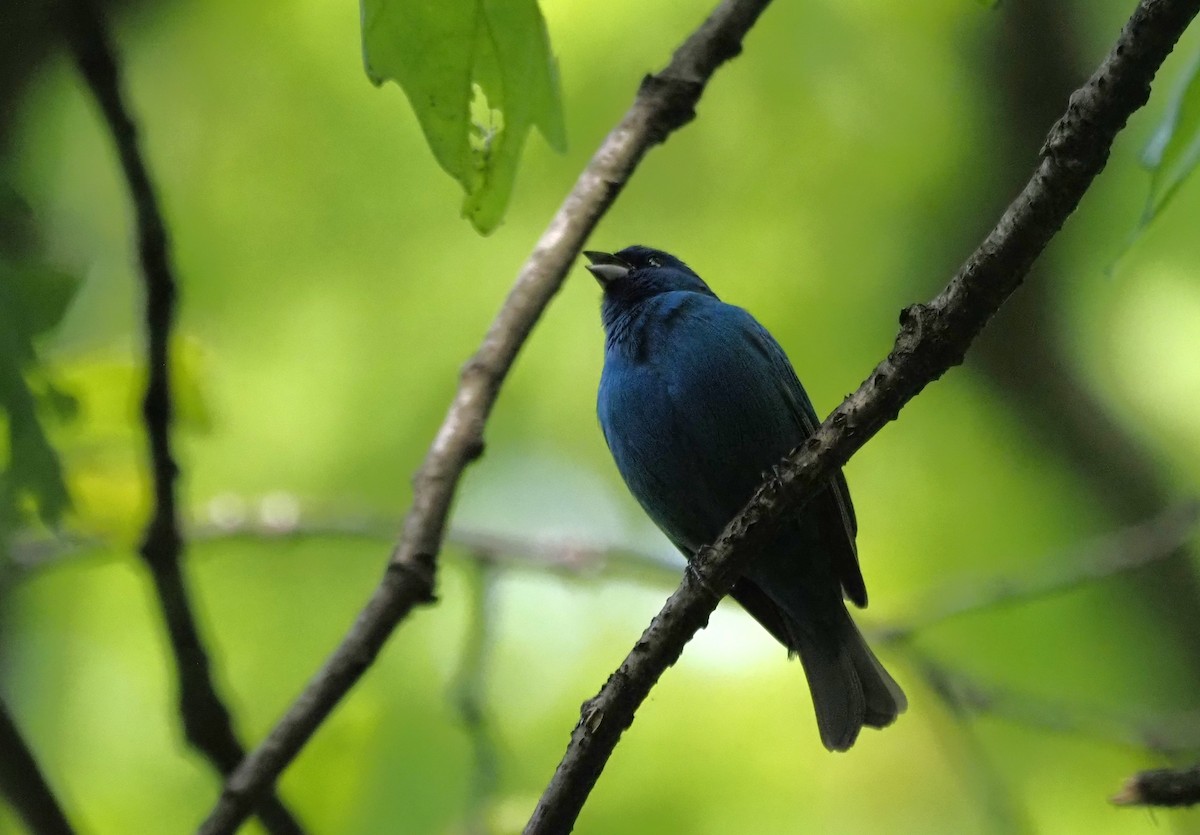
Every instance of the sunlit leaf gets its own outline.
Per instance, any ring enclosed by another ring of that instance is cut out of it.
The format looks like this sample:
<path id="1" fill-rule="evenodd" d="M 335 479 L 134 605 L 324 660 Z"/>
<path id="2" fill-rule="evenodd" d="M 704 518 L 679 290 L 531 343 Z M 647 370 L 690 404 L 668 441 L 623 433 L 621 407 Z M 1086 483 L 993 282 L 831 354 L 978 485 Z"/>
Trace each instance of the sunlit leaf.
<path id="1" fill-rule="evenodd" d="M 535 125 L 554 149 L 566 149 L 559 82 L 545 23 L 535 0 L 447 0 L 438 4 L 424 0 L 361 0 L 364 61 L 367 75 L 378 86 L 391 79 L 400 85 L 410 101 L 430 147 L 440 165 L 461 184 L 465 192 L 463 213 L 480 233 L 488 234 L 500 223 L 509 199 L 519 158 L 529 129 Z"/>
<path id="2" fill-rule="evenodd" d="M 54 385 L 64 390 L 70 398 L 82 404 L 89 427 L 83 438 L 70 431 L 64 435 L 64 452 L 69 455 L 75 442 L 91 444 L 102 438 L 120 438 L 122 442 L 141 446 L 145 430 L 141 423 L 141 403 L 146 383 L 144 362 L 135 349 L 125 346 L 119 349 L 111 347 L 68 356 L 55 356 Z M 205 389 L 208 377 L 207 354 L 201 342 L 190 333 L 177 331 L 172 335 L 170 347 L 170 376 L 173 412 L 173 428 L 195 435 L 203 434 L 212 429 L 213 418 Z M 46 401 L 49 406 L 52 395 L 47 391 Z"/>
<path id="3" fill-rule="evenodd" d="M 1142 227 L 1148 224 L 1165 208 L 1200 161 L 1200 52 L 1185 73 L 1179 87 L 1172 98 L 1162 122 L 1143 152 L 1142 162 L 1151 172 L 1150 191 L 1142 221 Z"/>

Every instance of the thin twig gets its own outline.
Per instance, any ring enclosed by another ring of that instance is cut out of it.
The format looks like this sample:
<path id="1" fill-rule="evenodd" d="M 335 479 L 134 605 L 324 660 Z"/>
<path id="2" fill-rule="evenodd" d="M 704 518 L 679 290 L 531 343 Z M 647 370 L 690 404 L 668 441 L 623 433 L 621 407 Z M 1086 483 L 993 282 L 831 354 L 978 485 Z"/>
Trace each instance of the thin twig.
<path id="1" fill-rule="evenodd" d="M 1110 801 L 1117 805 L 1126 805 L 1172 807 L 1188 807 L 1200 803 L 1200 764 L 1181 769 L 1162 769 L 1143 771 L 1128 779 L 1119 792 Z"/>
<path id="2" fill-rule="evenodd" d="M 547 571 L 565 575 L 590 577 L 602 574 L 611 575 L 616 572 L 628 575 L 653 578 L 676 582 L 685 563 L 674 554 L 661 554 L 618 546 L 567 538 L 527 537 L 480 529 L 457 526 L 450 527 L 446 537 L 447 544 L 464 550 L 469 557 L 483 558 L 509 569 Z"/>
<path id="3" fill-rule="evenodd" d="M 483 452 L 483 428 L 502 384 L 528 334 L 559 287 L 590 232 L 611 205 L 647 151 L 694 118 L 694 108 L 715 70 L 740 52 L 742 40 L 770 0 L 723 0 L 709 18 L 683 43 L 663 72 L 645 77 L 632 107 L 600 146 L 531 253 L 478 351 L 462 370 L 458 391 L 415 479 L 412 504 L 399 541 L 392 554 L 385 576 L 343 641 L 268 736 L 227 781 L 219 801 L 200 831 L 206 835 L 231 832 L 247 814 L 251 804 L 276 778 L 372 662 L 397 624 L 417 605 L 432 602 L 436 563 L 452 498 L 464 468 Z"/>
<path id="4" fill-rule="evenodd" d="M 496 569 L 485 556 L 477 555 L 469 573 L 470 592 L 467 602 L 469 619 L 460 664 L 452 685 L 451 694 L 464 728 L 471 741 L 473 759 L 468 790 L 465 829 L 466 835 L 488 835 L 487 817 L 499 780 L 499 754 L 494 730 L 487 710 L 486 685 L 486 666 L 493 637 Z"/>
<path id="5" fill-rule="evenodd" d="M 956 589 L 942 588 L 916 608 L 920 614 L 910 619 L 872 631 L 882 640 L 893 642 L 908 639 L 915 633 L 967 614 L 1021 604 L 1067 592 L 1093 582 L 1170 558 L 1191 538 L 1200 522 L 1200 502 L 1191 500 L 1165 510 L 1157 516 L 1138 525 L 1127 527 L 1099 540 L 1073 548 L 1070 552 L 1047 562 L 1047 567 L 1027 574 L 974 582 Z"/>
<path id="6" fill-rule="evenodd" d="M 945 716 L 953 723 L 951 728 L 933 727 L 931 736 L 956 762 L 955 771 L 959 780 L 976 796 L 977 802 L 973 804 L 990 829 L 1000 835 L 1022 835 L 1032 830 L 1027 811 L 983 744 L 971 722 L 973 717 L 958 702 L 943 699 L 946 709 Z M 938 718 L 936 713 L 930 712 L 931 718 Z"/>
<path id="7" fill-rule="evenodd" d="M 546 572 L 577 579 L 622 576 L 675 584 L 684 565 L 681 557 L 672 553 L 660 553 L 567 537 L 526 536 L 452 524 L 445 536 L 445 546 L 457 549 L 469 561 L 483 560 L 506 570 Z M 297 519 L 284 525 L 247 518 L 229 522 L 188 527 L 186 539 L 194 544 L 234 541 L 302 541 L 341 538 L 388 542 L 394 537 L 396 522 L 359 515 L 318 519 Z M 40 536 L 14 539 L 7 547 L 17 583 L 33 573 L 97 551 L 119 551 L 122 546 L 104 540 L 63 534 L 51 539 Z"/>
<path id="8" fill-rule="evenodd" d="M 74 831 L 52 789 L 42 773 L 32 752 L 22 737 L 5 704 L 0 700 L 0 789 L 31 832 L 40 835 L 71 835 Z"/>
<path id="9" fill-rule="evenodd" d="M 1089 81 L 1072 96 L 1066 113 L 1049 132 L 1036 172 L 996 226 L 941 294 L 928 304 L 913 304 L 901 314 L 901 330 L 891 353 L 801 447 L 788 456 L 712 546 L 701 551 L 683 581 L 597 696 L 585 704 L 564 756 L 525 830 L 527 834 L 569 832 L 615 745 L 662 672 L 679 658 L 685 643 L 706 624 L 710 613 L 763 544 L 769 542 L 781 518 L 796 511 L 824 482 L 926 386 L 962 360 L 970 343 L 1008 296 L 1018 287 L 1031 265 L 1061 227 L 1106 162 L 1114 138 L 1131 114 L 1147 101 L 1153 76 L 1200 7 L 1200 0 L 1142 0 L 1113 49 Z"/>
<path id="10" fill-rule="evenodd" d="M 902 653 L 937 696 L 959 717 L 986 715 L 1031 728 L 1105 742 L 1169 756 L 1188 755 L 1200 748 L 1200 713 L 1194 711 L 1171 714 L 1139 714 L 1109 710 L 1092 705 L 1050 699 L 1022 692 L 994 683 L 984 682 L 947 666 L 909 645 Z"/>
<path id="11" fill-rule="evenodd" d="M 177 291 L 170 260 L 167 232 L 148 170 L 140 151 L 136 125 L 122 98 L 116 54 L 103 18 L 90 0 L 72 0 L 66 7 L 65 26 L 77 63 L 109 126 L 135 208 L 139 253 L 146 295 L 145 321 L 148 379 L 143 404 L 143 417 L 147 431 L 152 471 L 154 506 L 139 552 L 153 579 L 170 640 L 178 678 L 180 713 L 188 742 L 207 757 L 222 775 L 228 775 L 244 757 L 244 751 L 234 732 L 231 718 L 212 681 L 209 659 L 198 630 L 180 564 L 183 547 L 178 521 L 176 487 L 178 471 L 171 447 L 170 343 Z M 303 829 L 274 794 L 265 798 L 258 811 L 264 824 L 271 833 L 300 833 Z"/>
<path id="12" fill-rule="evenodd" d="M 939 587 L 914 609 L 921 614 L 870 628 L 872 640 L 894 643 L 904 641 L 916 633 L 964 615 L 1022 604 L 1068 592 L 1087 584 L 1160 563 L 1190 539 L 1200 524 L 1200 500 L 1187 500 L 1138 525 L 1132 525 L 1091 542 L 1080 544 L 1045 561 L 1046 569 Z M 570 577 L 625 576 L 677 582 L 683 563 L 676 553 L 658 553 L 567 537 L 526 536 L 453 524 L 446 533 L 445 545 L 459 549 L 468 560 L 483 560 L 508 570 L 548 572 Z M 297 541 L 342 537 L 386 542 L 395 528 L 394 520 L 360 514 L 319 518 L 296 517 L 286 523 L 247 516 L 189 527 L 187 539 L 195 544 L 238 540 Z M 102 540 L 62 535 L 49 539 L 40 536 L 13 539 L 7 550 L 18 581 L 31 573 L 58 564 L 67 558 L 121 547 Z"/>

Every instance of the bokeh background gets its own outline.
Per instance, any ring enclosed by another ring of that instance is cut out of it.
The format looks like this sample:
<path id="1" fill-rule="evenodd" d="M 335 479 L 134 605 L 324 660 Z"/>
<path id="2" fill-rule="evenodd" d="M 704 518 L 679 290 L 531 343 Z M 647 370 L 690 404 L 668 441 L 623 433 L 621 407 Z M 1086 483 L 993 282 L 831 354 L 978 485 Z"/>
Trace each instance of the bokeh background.
<path id="1" fill-rule="evenodd" d="M 352 3 L 128 2 L 111 11 L 133 106 L 169 224 L 181 285 L 178 437 L 186 518 L 208 537 L 189 546 L 186 567 L 220 683 L 246 742 L 258 741 L 341 637 L 379 577 L 411 492 L 410 482 L 469 357 L 541 229 L 639 83 L 709 11 L 708 2 L 543 2 L 562 78 L 570 151 L 561 157 L 531 136 L 506 223 L 486 239 L 458 217 L 459 187 L 435 165 L 400 89 L 367 83 Z M 773 5 L 705 95 L 696 121 L 650 154 L 590 242 L 597 249 L 644 242 L 680 254 L 727 300 L 749 308 L 785 345 L 820 412 L 831 410 L 890 348 L 900 308 L 937 292 L 1027 177 L 1046 129 L 1109 47 L 1134 4 L 1128 0 L 1081 3 L 820 2 Z M 1134 769 L 1187 760 L 1200 735 L 1200 590 L 1188 550 L 1176 559 L 1002 608 L 983 608 L 879 648 L 912 702 L 901 722 L 837 757 L 820 748 L 802 672 L 737 606 L 725 603 L 640 711 L 579 820 L 579 833 L 1200 832 L 1196 815 L 1116 810 L 1105 800 Z M 947 599 L 1074 568 L 1099 540 L 1195 494 L 1200 476 L 1200 188 L 1193 182 L 1131 247 L 1149 182 L 1137 159 L 1200 40 L 1194 30 L 1166 66 L 1149 107 L 1134 118 L 1077 215 L 963 365 L 919 397 L 848 465 L 872 607 L 859 620 L 869 629 L 911 625 Z M 31 62 L 5 73 L 3 175 L 32 207 L 52 261 L 85 281 L 61 327 L 38 347 L 45 371 L 81 404 L 77 419 L 51 425 L 74 502 L 66 530 L 109 546 L 74 550 L 31 565 L 10 554 L 0 605 L 0 690 L 79 829 L 93 833 L 188 832 L 214 803 L 220 782 L 181 739 L 167 649 L 147 574 L 133 552 L 149 506 L 140 399 L 139 289 L 130 206 L 108 134 L 63 50 L 26 44 Z M 515 556 L 484 576 L 468 551 L 452 544 L 443 556 L 437 605 L 416 611 L 281 781 L 281 794 L 314 833 L 518 832 L 559 759 L 581 702 L 596 692 L 675 584 L 671 572 L 633 560 L 551 571 Z M 524 349 L 487 428 L 487 455 L 469 470 L 453 516 L 457 529 L 672 558 L 669 547 L 623 489 L 593 415 L 603 348 L 594 281 L 577 267 Z M 458 708 L 464 654 L 483 614 L 484 644 L 465 680 L 484 705 L 485 733 L 465 727 Z M 0 831 L 20 831 L 16 818 L 0 804 Z"/>

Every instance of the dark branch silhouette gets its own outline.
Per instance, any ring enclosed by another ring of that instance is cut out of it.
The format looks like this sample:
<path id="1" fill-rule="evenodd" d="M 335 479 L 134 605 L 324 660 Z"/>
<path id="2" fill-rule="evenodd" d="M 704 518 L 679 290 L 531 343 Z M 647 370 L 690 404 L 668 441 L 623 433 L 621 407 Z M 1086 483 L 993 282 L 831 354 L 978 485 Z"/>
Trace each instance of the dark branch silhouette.
<path id="1" fill-rule="evenodd" d="M 1110 801 L 1117 805 L 1157 806 L 1164 807 L 1188 807 L 1200 803 L 1200 764 L 1182 769 L 1165 769 L 1142 771 L 1131 777 Z"/>
<path id="2" fill-rule="evenodd" d="M 0 789 L 31 832 L 41 835 L 71 835 L 74 831 L 48 782 L 42 773 L 32 752 L 21 735 L 5 704 L 0 701 Z"/>
<path id="3" fill-rule="evenodd" d="M 152 182 L 140 150 L 136 125 L 122 98 L 116 54 L 102 17 L 90 0 L 72 0 L 64 5 L 64 26 L 78 66 L 98 104 L 113 137 L 120 162 L 135 207 L 139 255 L 146 293 L 145 327 L 148 379 L 142 408 L 149 444 L 154 500 L 152 513 L 139 552 L 153 579 L 173 652 L 179 686 L 179 709 L 188 742 L 207 757 L 223 776 L 232 772 L 245 753 L 233 730 L 231 718 L 212 681 L 210 662 L 196 624 L 181 567 L 183 540 L 179 528 L 176 489 L 178 470 L 171 448 L 170 344 L 177 291 L 170 258 L 167 234 Z M 300 833 L 302 828 L 278 798 L 271 794 L 258 809 L 262 822 L 273 833 Z"/>
<path id="4" fill-rule="evenodd" d="M 206 835 L 232 832 L 247 815 L 255 799 L 266 790 L 370 665 L 398 623 L 417 605 L 432 602 L 436 564 L 452 499 L 464 468 L 483 452 L 483 428 L 504 380 L 526 338 L 559 287 L 591 231 L 612 204 L 646 152 L 695 117 L 694 108 L 716 69 L 740 53 L 742 41 L 770 0 L 725 0 L 678 49 L 665 69 L 644 79 L 633 105 L 600 146 L 531 253 L 475 355 L 464 365 L 455 397 L 414 481 L 413 502 L 382 581 L 342 642 L 258 748 L 242 764 L 227 781 L 219 801 L 200 831 Z"/>
<path id="5" fill-rule="evenodd" d="M 1030 181 L 947 287 L 928 304 L 914 304 L 901 313 L 901 330 L 890 354 L 797 451 L 788 456 L 712 546 L 699 553 L 677 589 L 597 696 L 585 704 L 564 756 L 526 829 L 526 834 L 569 832 L 615 745 L 662 672 L 679 658 L 685 643 L 700 628 L 761 545 L 769 541 L 783 515 L 795 512 L 824 482 L 928 384 L 962 361 L 968 346 L 998 308 L 1019 285 L 1033 263 L 1065 221 L 1106 162 L 1114 138 L 1130 115 L 1148 100 L 1152 78 L 1200 7 L 1200 0 L 1142 0 L 1107 57 L 1085 85 L 1072 95 L 1066 112 L 1053 127 L 1040 152 L 1040 162 Z"/>

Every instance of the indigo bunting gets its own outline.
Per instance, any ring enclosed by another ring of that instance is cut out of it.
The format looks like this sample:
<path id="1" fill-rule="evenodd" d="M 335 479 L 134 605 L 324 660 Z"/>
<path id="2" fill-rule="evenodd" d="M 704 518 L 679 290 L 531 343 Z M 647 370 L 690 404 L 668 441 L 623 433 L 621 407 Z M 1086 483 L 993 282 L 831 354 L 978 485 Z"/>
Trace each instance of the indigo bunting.
<path id="1" fill-rule="evenodd" d="M 715 539 L 761 483 L 766 472 L 811 434 L 820 421 L 781 346 L 746 310 L 722 302 L 696 273 L 672 255 L 640 245 L 616 253 L 584 252 L 591 263 L 587 268 L 603 286 L 602 319 L 605 332 L 605 359 L 598 395 L 598 414 L 603 433 L 623 479 L 644 510 L 687 559 Z M 849 615 L 842 595 L 864 608 L 868 601 L 855 546 L 857 523 L 845 480 L 840 469 L 796 517 L 785 521 L 774 544 L 755 556 L 730 593 L 791 654 L 798 654 L 808 681 L 822 742 L 830 750 L 848 750 L 864 725 L 882 729 L 907 707 L 903 692 L 875 657 Z"/>

